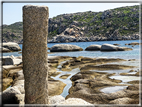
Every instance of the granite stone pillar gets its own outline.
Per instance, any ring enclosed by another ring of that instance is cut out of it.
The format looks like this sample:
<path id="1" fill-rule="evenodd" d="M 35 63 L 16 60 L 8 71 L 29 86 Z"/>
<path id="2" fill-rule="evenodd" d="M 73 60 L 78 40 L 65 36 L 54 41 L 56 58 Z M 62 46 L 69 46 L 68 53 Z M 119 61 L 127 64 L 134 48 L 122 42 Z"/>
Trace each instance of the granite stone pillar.
<path id="1" fill-rule="evenodd" d="M 47 44 L 48 26 L 48 15 L 49 17 L 48 7 L 44 6 L 37 6 L 29 5 L 25 5 L 23 8 L 23 48 L 22 52 L 23 64 L 23 70 L 25 82 L 25 104 L 48 104 L 48 71 L 47 52 Z"/>

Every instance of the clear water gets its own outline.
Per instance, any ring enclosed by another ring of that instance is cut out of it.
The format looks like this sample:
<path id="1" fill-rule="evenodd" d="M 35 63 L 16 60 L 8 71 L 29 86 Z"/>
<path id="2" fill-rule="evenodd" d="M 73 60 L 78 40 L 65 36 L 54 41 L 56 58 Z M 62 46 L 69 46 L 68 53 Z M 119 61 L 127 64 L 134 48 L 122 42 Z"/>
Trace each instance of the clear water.
<path id="1" fill-rule="evenodd" d="M 48 43 L 48 47 L 51 48 L 53 45 L 58 44 L 70 44 L 79 46 L 85 50 L 85 48 L 93 44 L 97 44 L 101 45 L 106 43 L 110 44 L 114 44 L 115 43 L 120 44 L 121 47 L 128 47 L 134 49 L 131 51 L 117 51 L 109 52 L 93 51 L 84 51 L 68 52 L 57 52 L 53 54 L 47 54 L 50 56 L 71 56 L 76 57 L 80 56 L 89 57 L 100 57 L 115 58 L 130 59 L 140 59 L 140 47 L 141 46 L 137 45 L 133 47 L 130 45 L 124 45 L 132 42 L 141 42 L 138 40 L 128 40 L 126 41 L 105 41 L 89 42 L 81 42 L 65 43 Z M 21 54 L 17 54 L 20 52 L 13 52 L 9 53 L 3 53 L 3 56 L 10 56 L 12 55 L 17 56 L 21 56 Z M 22 50 L 22 44 L 19 44 L 19 45 L 21 48 Z"/>
<path id="2" fill-rule="evenodd" d="M 100 90 L 102 92 L 107 93 L 111 93 L 119 91 L 127 88 L 127 86 L 113 86 L 111 87 L 107 87 Z"/>
<path id="3" fill-rule="evenodd" d="M 130 81 L 136 80 L 140 80 L 140 77 L 136 76 L 127 76 L 115 75 L 117 76 L 112 76 L 109 78 L 113 79 L 122 80 L 122 83 L 126 83 Z"/>

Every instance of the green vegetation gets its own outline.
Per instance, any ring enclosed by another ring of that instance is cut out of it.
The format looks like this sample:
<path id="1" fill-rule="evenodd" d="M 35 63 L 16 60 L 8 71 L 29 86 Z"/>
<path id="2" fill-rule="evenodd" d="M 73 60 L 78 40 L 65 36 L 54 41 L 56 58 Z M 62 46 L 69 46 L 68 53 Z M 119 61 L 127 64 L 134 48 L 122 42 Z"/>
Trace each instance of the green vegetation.
<path id="1" fill-rule="evenodd" d="M 95 37 L 96 36 L 100 34 L 104 36 L 107 36 L 107 34 L 111 34 L 112 33 L 116 30 L 118 30 L 120 35 L 125 35 L 132 34 L 136 32 L 139 32 L 139 7 L 138 5 L 136 6 L 130 6 L 118 8 L 107 10 L 103 12 L 93 12 L 89 11 L 85 12 L 81 12 L 72 14 L 65 14 L 59 15 L 50 19 L 49 30 L 48 36 L 49 38 L 53 38 L 55 36 L 60 34 L 74 22 L 77 23 L 76 26 L 82 28 L 84 27 L 85 29 L 86 30 L 82 31 L 85 35 L 86 36 L 93 36 L 91 35 L 92 33 Z M 12 38 L 16 39 L 20 37 L 16 35 L 20 35 L 22 36 L 23 27 L 22 22 L 16 22 L 16 23 L 9 25 L 4 25 L 3 28 L 3 38 L 4 40 L 8 40 L 12 35 L 6 36 L 9 31 L 11 35 L 12 33 L 16 36 Z M 56 27 L 55 25 L 56 23 Z M 22 37 L 21 38 L 22 40 Z"/>

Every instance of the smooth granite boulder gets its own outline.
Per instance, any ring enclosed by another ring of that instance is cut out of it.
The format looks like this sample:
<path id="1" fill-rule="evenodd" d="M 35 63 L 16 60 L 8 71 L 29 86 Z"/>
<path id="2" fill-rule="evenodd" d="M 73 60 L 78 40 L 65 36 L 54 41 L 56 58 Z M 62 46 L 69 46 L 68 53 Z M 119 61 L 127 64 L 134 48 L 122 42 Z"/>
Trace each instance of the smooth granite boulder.
<path id="1" fill-rule="evenodd" d="M 84 50 L 80 47 L 75 45 L 65 44 L 58 44 L 56 45 L 55 45 L 50 48 L 50 52 L 62 52 L 75 51 L 82 51 Z"/>
<path id="2" fill-rule="evenodd" d="M 101 49 L 101 45 L 92 45 L 88 46 L 85 50 L 86 51 L 96 51 Z"/>
<path id="3" fill-rule="evenodd" d="M 118 46 L 117 46 L 110 44 L 103 44 L 101 47 L 101 51 L 117 51 L 118 50 Z"/>
<path id="4" fill-rule="evenodd" d="M 6 42 L 8 43 L 3 43 L 3 47 L 8 49 L 12 51 L 21 51 L 21 49 L 17 43 L 11 42 Z"/>

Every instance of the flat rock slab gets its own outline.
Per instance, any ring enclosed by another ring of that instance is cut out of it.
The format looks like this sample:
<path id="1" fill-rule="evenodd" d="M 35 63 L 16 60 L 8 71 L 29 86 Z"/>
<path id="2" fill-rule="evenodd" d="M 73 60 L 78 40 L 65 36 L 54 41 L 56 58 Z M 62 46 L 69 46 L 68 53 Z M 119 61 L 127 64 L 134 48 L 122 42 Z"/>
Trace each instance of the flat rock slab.
<path id="1" fill-rule="evenodd" d="M 48 82 L 48 88 L 49 96 L 60 95 L 63 91 L 63 90 L 66 85 L 66 84 L 61 81 L 57 80 L 51 80 L 49 81 Z"/>
<path id="2" fill-rule="evenodd" d="M 119 65 L 120 64 L 102 64 L 104 65 L 99 65 L 93 66 L 95 65 L 89 65 L 85 66 L 80 69 L 81 71 L 92 70 L 119 70 L 128 69 L 135 68 L 135 66 Z"/>

